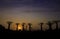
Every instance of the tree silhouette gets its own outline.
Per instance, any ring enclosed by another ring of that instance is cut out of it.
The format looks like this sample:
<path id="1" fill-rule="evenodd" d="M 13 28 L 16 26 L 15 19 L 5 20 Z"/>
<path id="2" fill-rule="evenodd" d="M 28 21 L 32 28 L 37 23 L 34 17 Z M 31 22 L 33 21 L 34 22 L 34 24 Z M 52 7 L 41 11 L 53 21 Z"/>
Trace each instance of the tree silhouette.
<path id="1" fill-rule="evenodd" d="M 41 30 L 42 32 L 42 27 L 44 23 L 39 23 L 39 25 L 41 26 Z"/>
<path id="2" fill-rule="evenodd" d="M 24 28 L 25 24 L 26 23 L 22 23 L 22 28 L 24 32 L 25 29 Z"/>
<path id="3" fill-rule="evenodd" d="M 16 23 L 17 26 L 16 29 L 18 32 L 18 27 L 19 23 Z"/>
<path id="4" fill-rule="evenodd" d="M 27 24 L 26 26 L 26 31 L 27 29 Z"/>
<path id="5" fill-rule="evenodd" d="M 0 31 L 4 31 L 5 29 L 5 27 L 2 27 L 4 26 L 0 24 Z"/>
<path id="6" fill-rule="evenodd" d="M 32 27 L 31 28 L 32 24 L 30 23 L 28 23 L 29 27 L 29 31 L 31 31 Z"/>
<path id="7" fill-rule="evenodd" d="M 13 22 L 9 21 L 7 22 L 8 26 L 8 30 L 10 30 L 10 27 Z"/>
<path id="8" fill-rule="evenodd" d="M 49 20 L 47 24 L 49 26 L 49 30 L 52 30 L 52 26 L 53 22 L 52 24 Z"/>
<path id="9" fill-rule="evenodd" d="M 56 25 L 56 30 L 58 30 L 58 24 L 60 21 L 60 20 L 56 20 L 58 21 L 53 21 Z"/>

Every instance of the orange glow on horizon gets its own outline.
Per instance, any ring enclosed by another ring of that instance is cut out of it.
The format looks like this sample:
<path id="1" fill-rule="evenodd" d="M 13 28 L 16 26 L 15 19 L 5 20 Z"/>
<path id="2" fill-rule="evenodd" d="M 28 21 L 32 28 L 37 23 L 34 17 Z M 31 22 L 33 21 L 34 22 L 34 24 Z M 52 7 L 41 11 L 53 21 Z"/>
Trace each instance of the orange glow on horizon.
<path id="1" fill-rule="evenodd" d="M 18 30 L 22 30 L 22 26 L 20 24 L 18 27 Z"/>

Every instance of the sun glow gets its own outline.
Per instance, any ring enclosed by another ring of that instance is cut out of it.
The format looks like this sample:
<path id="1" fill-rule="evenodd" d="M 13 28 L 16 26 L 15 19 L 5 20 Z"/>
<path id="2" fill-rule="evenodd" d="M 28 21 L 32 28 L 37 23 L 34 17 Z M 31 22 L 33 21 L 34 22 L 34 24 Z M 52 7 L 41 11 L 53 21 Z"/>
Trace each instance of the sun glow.
<path id="1" fill-rule="evenodd" d="M 18 30 L 22 30 L 22 26 L 20 24 L 18 27 Z"/>

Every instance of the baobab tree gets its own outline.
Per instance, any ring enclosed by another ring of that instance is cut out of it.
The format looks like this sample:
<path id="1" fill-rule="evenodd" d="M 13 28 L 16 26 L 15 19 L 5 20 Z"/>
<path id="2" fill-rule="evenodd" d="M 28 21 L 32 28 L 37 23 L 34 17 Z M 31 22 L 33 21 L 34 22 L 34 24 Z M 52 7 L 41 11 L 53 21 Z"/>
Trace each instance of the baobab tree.
<path id="1" fill-rule="evenodd" d="M 18 32 L 18 25 L 21 23 L 16 23 L 17 26 L 16 29 Z"/>
<path id="2" fill-rule="evenodd" d="M 27 24 L 26 26 L 26 31 L 27 29 Z"/>
<path id="3" fill-rule="evenodd" d="M 32 28 L 32 24 L 30 23 L 28 23 L 29 29 L 30 32 Z"/>
<path id="4" fill-rule="evenodd" d="M 10 30 L 10 27 L 13 22 L 9 21 L 7 21 L 8 26 L 8 30 Z"/>
<path id="5" fill-rule="evenodd" d="M 52 30 L 52 26 L 53 22 L 52 24 L 49 20 L 47 24 L 49 26 L 49 30 Z"/>
<path id="6" fill-rule="evenodd" d="M 24 28 L 25 24 L 26 23 L 22 23 L 22 28 L 24 32 L 25 29 Z"/>
<path id="7" fill-rule="evenodd" d="M 60 21 L 60 20 L 56 20 L 58 21 L 53 21 L 56 25 L 56 30 L 58 30 L 58 24 Z"/>
<path id="8" fill-rule="evenodd" d="M 42 27 L 44 23 L 39 23 L 39 25 L 41 26 L 41 30 L 42 32 Z"/>

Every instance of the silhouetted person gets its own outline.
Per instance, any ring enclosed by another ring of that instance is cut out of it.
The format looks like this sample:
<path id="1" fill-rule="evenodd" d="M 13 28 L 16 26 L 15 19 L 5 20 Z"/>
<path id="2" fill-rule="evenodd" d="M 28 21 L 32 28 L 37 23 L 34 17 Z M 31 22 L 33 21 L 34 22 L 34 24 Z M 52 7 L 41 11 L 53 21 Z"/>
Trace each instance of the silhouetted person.
<path id="1" fill-rule="evenodd" d="M 8 26 L 8 30 L 10 30 L 10 25 L 14 22 L 9 21 L 7 22 Z"/>
<path id="2" fill-rule="evenodd" d="M 26 23 L 22 23 L 23 32 L 25 29 L 24 28 L 25 24 Z"/>
<path id="3" fill-rule="evenodd" d="M 60 21 L 53 21 L 56 25 L 56 30 L 58 30 L 58 24 Z"/>
<path id="4" fill-rule="evenodd" d="M 32 24 L 30 23 L 28 23 L 29 27 L 29 31 L 31 31 L 32 27 L 31 28 Z"/>
<path id="5" fill-rule="evenodd" d="M 16 29 L 18 32 L 18 27 L 19 23 L 16 23 L 17 26 Z"/>
<path id="6" fill-rule="evenodd" d="M 44 23 L 40 23 L 39 25 L 41 26 L 41 32 L 42 30 L 43 32 L 42 27 Z"/>
<path id="7" fill-rule="evenodd" d="M 49 30 L 52 30 L 52 24 L 54 24 L 49 21 L 47 24 L 49 26 Z"/>

